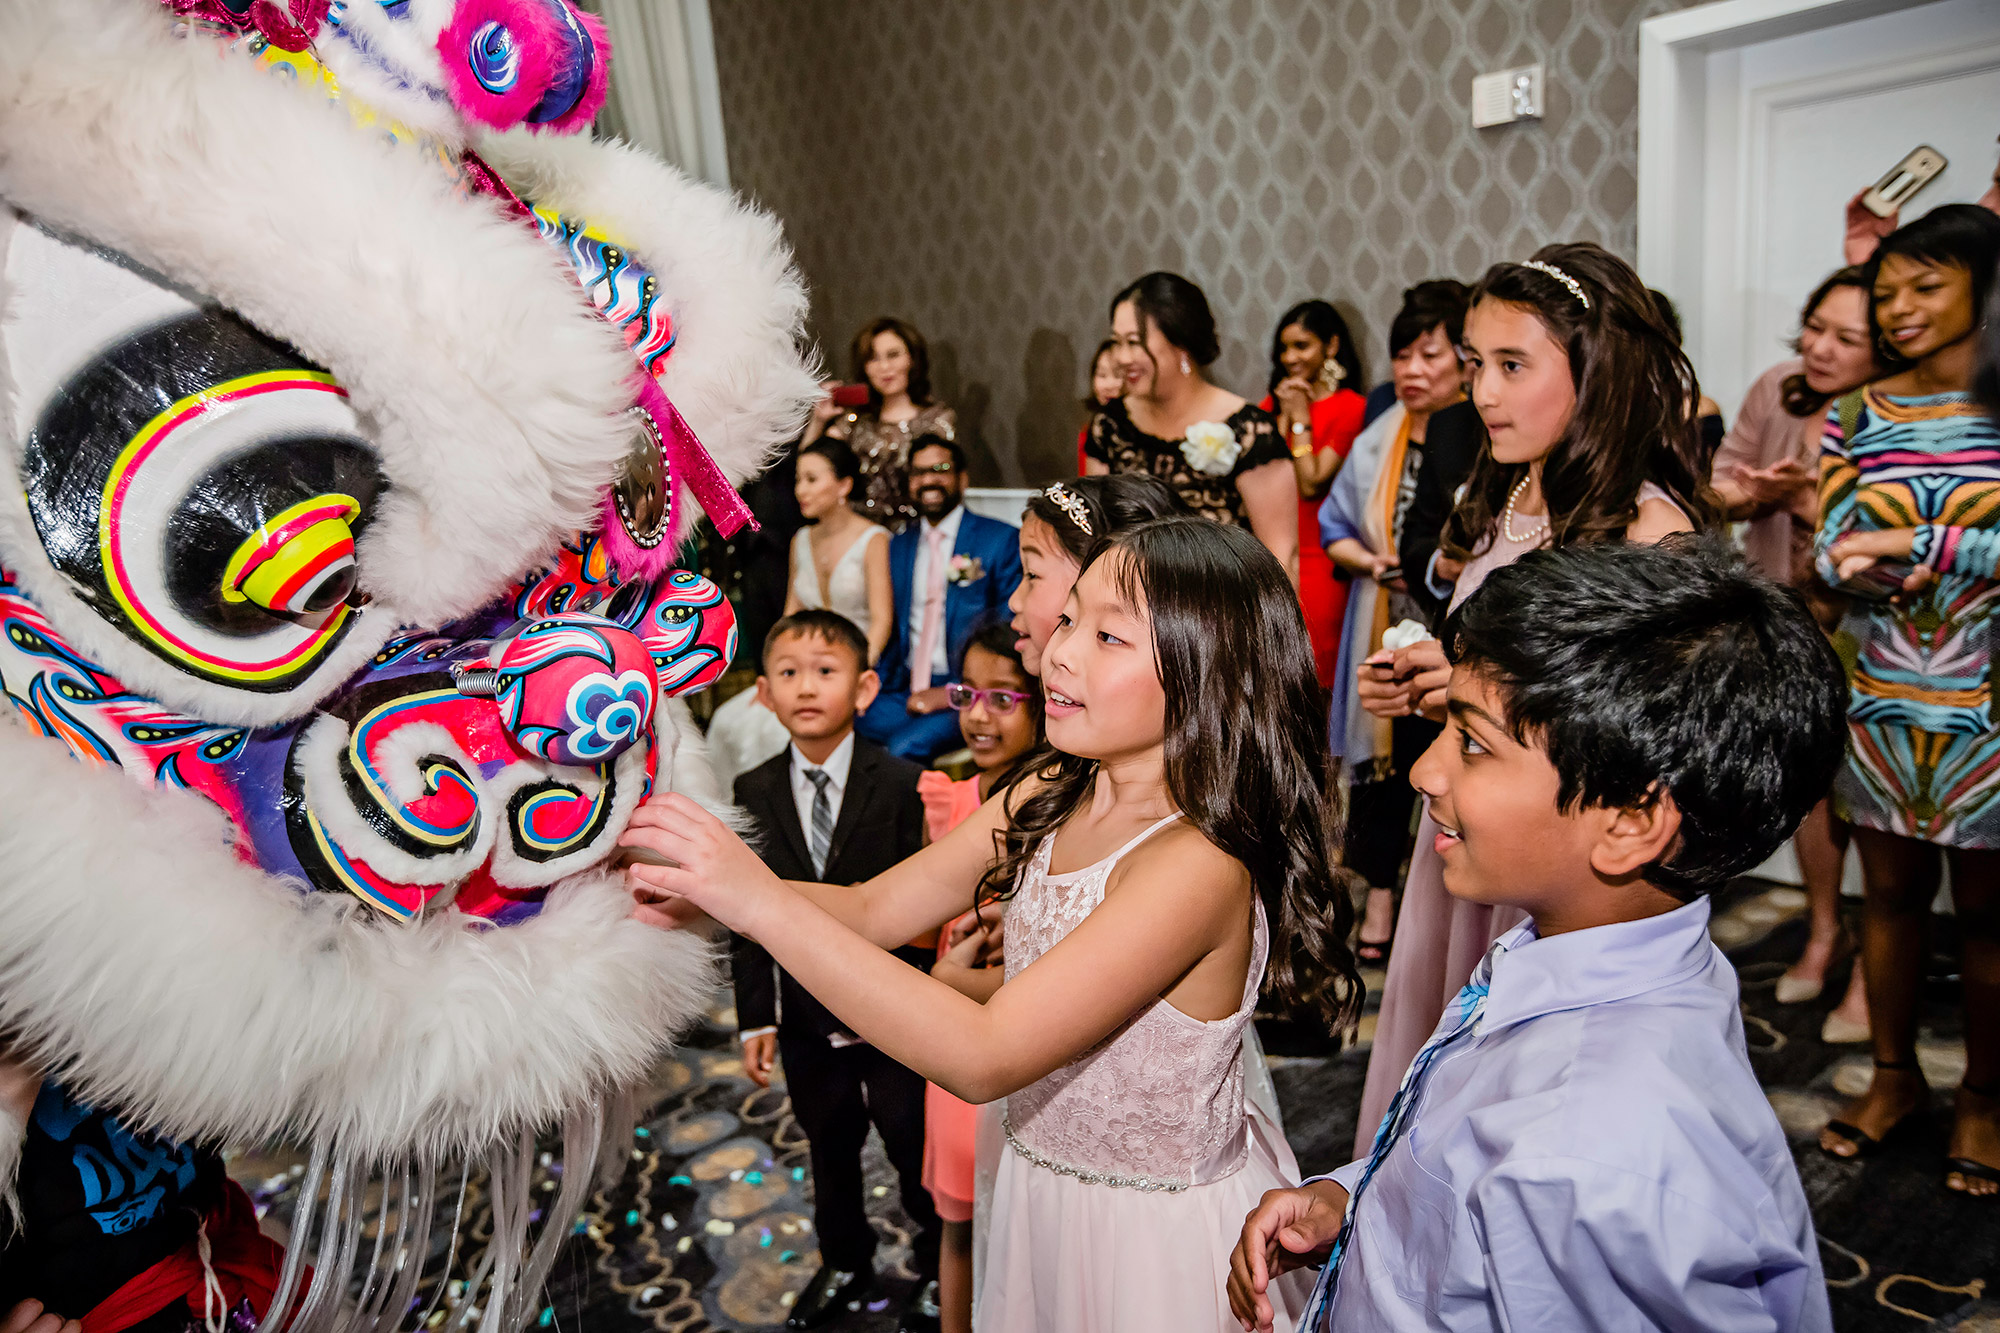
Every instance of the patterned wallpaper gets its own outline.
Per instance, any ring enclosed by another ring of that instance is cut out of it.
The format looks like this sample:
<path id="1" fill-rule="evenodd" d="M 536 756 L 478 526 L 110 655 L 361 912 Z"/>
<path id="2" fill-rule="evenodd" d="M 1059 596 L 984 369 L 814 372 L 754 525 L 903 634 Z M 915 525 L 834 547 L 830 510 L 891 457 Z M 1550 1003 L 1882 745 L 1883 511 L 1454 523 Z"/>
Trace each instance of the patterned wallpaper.
<path id="1" fill-rule="evenodd" d="M 1595 239 L 1630 257 L 1636 244 L 1637 25 L 1681 0 L 749 0 L 715 0 L 713 14 L 732 181 L 783 218 L 814 291 L 814 324 L 833 370 L 844 375 L 851 331 L 881 312 L 911 318 L 932 342 L 935 384 L 958 409 L 981 482 L 1034 485 L 1073 469 L 1087 358 L 1105 332 L 1108 297 L 1150 268 L 1175 268 L 1202 284 L 1214 306 L 1225 348 L 1215 378 L 1254 399 L 1263 393 L 1272 323 L 1288 304 L 1313 295 L 1334 300 L 1356 330 L 1371 381 L 1386 376 L 1386 327 L 1407 284 L 1432 275 L 1474 279 L 1486 265 L 1553 240 Z M 1469 120 L 1473 75 L 1540 59 L 1548 66 L 1544 120 L 1475 131 Z"/>

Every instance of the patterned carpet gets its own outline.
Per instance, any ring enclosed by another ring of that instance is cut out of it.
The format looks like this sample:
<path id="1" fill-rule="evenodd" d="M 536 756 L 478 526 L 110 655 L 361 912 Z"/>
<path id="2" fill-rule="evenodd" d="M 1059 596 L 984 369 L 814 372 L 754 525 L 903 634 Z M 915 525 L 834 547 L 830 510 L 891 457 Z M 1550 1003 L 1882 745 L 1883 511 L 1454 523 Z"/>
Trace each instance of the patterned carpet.
<path id="1" fill-rule="evenodd" d="M 744 1076 L 734 1051 L 732 1014 L 720 1005 L 658 1071 L 631 1149 L 630 1168 L 616 1186 L 593 1196 L 551 1278 L 540 1325 L 598 1333 L 700 1333 L 777 1327 L 816 1267 L 804 1144 L 780 1088 L 760 1093 Z M 1921 1056 L 1937 1095 L 1932 1125 L 1865 1163 L 1835 1163 L 1813 1147 L 1818 1128 L 1869 1070 L 1864 1048 L 1825 1046 L 1817 1035 L 1839 987 L 1818 1004 L 1779 1007 L 1771 994 L 1775 978 L 1803 941 L 1802 894 L 1746 880 L 1724 898 L 1714 932 L 1740 968 L 1751 1057 L 1794 1144 L 1802 1178 L 1818 1225 L 1837 1328 L 1847 1333 L 1936 1329 L 2000 1333 L 2000 1206 L 1950 1195 L 1940 1186 L 1950 1091 L 1963 1067 L 1947 917 L 1938 922 L 1939 956 L 1927 992 Z M 1291 1143 L 1308 1174 L 1341 1164 L 1352 1140 L 1372 1011 L 1354 1048 L 1334 1052 L 1322 1038 L 1273 1023 L 1261 1024 Z M 907 1231 L 879 1145 L 871 1139 L 867 1165 L 871 1213 L 881 1235 L 885 1299 L 834 1324 L 857 1333 L 888 1333 L 909 1287 Z M 292 1158 L 245 1153 L 232 1168 L 281 1222 L 288 1210 Z M 417 1308 L 427 1327 L 445 1332 L 468 1327 L 477 1314 L 449 1284 L 441 1294 L 431 1280 Z M 488 1229 L 476 1180 L 468 1206 L 470 1239 L 452 1269 L 462 1279 Z M 537 1189 L 553 1189 L 561 1165 L 545 1155 Z M 1371 1005 L 1382 979 L 1371 975 Z"/>

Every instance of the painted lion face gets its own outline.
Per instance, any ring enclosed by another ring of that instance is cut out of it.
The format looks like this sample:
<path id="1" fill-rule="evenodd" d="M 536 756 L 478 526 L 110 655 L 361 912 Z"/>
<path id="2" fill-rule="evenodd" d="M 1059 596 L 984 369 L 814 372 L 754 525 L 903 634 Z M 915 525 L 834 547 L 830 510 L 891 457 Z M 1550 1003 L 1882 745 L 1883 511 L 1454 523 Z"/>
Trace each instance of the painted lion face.
<path id="1" fill-rule="evenodd" d="M 171 710 L 80 649 L 11 572 L 0 566 L 0 680 L 25 718 L 79 755 L 207 796 L 227 813 L 246 858 L 323 892 L 350 893 L 397 921 L 444 903 L 498 925 L 527 918 L 560 877 L 605 860 L 629 813 L 652 788 L 659 760 L 654 699 L 705 687 L 725 669 L 735 650 L 734 614 L 712 582 L 684 571 L 634 579 L 612 564 L 601 532 L 579 534 L 494 604 L 441 628 L 394 631 L 380 643 L 356 552 L 391 490 L 365 428 L 334 378 L 226 311 L 196 306 L 114 336 L 51 386 L 24 437 L 19 473 L 28 513 L 48 564 L 84 611 L 152 670 L 184 676 L 218 708 Z M 296 715 L 263 726 L 233 724 L 232 697 L 292 707 Z M 375 647 L 366 660 L 328 691 L 324 670 L 351 638 Z"/>

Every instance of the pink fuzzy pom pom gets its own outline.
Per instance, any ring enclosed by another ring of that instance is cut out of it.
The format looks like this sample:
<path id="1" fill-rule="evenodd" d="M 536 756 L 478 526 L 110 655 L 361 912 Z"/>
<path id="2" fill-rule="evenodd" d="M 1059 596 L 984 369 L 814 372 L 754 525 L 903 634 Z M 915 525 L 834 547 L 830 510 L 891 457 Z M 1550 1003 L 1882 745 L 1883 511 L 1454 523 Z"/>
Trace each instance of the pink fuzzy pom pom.
<path id="1" fill-rule="evenodd" d="M 604 26 L 596 17 L 580 13 L 563 0 L 461 0 L 437 42 L 441 65 L 453 101 L 468 119 L 501 131 L 526 123 L 535 129 L 567 134 L 587 126 L 601 108 L 607 91 L 609 45 Z"/>

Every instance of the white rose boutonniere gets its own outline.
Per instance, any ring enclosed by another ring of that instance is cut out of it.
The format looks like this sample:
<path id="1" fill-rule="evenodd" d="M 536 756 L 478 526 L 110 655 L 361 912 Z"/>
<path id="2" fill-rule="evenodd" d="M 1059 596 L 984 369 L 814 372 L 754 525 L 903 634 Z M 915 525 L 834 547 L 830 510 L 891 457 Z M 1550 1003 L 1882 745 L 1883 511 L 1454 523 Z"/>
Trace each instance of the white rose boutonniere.
<path id="1" fill-rule="evenodd" d="M 1228 476 L 1241 454 L 1241 445 L 1232 429 L 1222 422 L 1202 421 L 1190 426 L 1181 445 L 1181 451 L 1189 466 L 1197 472 L 1213 477 Z"/>
<path id="2" fill-rule="evenodd" d="M 982 562 L 976 557 L 959 554 L 953 556 L 949 563 L 947 574 L 948 581 L 954 586 L 967 586 L 984 577 L 985 571 Z"/>

